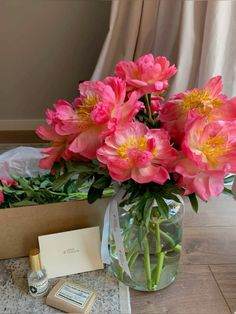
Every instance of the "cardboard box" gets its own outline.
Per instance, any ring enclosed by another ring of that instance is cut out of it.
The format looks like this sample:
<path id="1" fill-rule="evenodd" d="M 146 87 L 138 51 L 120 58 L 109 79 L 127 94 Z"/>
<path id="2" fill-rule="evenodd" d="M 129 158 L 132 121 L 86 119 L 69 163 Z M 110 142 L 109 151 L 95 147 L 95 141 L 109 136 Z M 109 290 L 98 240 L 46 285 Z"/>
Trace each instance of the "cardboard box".
<path id="1" fill-rule="evenodd" d="M 0 209 L 0 259 L 16 257 L 28 256 L 30 248 L 38 247 L 38 236 L 53 233 L 66 231 L 95 226 L 100 226 L 102 231 L 104 212 L 109 201 L 108 197 L 95 202 L 92 205 L 88 204 L 87 200 L 79 201 L 72 201 L 50 204 L 14 208 Z"/>

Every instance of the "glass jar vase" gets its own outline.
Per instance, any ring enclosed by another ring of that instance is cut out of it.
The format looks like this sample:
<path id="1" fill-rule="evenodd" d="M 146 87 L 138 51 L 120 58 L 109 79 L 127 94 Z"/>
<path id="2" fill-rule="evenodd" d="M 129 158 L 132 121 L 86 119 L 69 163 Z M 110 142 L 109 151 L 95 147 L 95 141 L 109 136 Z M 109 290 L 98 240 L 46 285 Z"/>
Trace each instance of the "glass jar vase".
<path id="1" fill-rule="evenodd" d="M 144 210 L 140 215 L 140 211 L 136 210 L 138 204 L 134 204 L 128 208 L 119 208 L 119 216 L 120 230 L 128 266 L 130 271 L 131 277 L 128 276 L 119 263 L 115 242 L 113 234 L 110 229 L 109 244 L 109 250 L 111 261 L 109 268 L 115 277 L 126 285 L 136 290 L 145 291 L 156 291 L 164 288 L 171 284 L 175 280 L 178 268 L 181 251 L 182 229 L 182 224 L 184 209 L 183 202 L 177 202 L 173 200 L 165 200 L 169 210 L 165 216 L 161 214 L 162 212 L 155 201 L 147 210 L 146 206 Z M 143 215 L 142 218 L 137 216 Z"/>

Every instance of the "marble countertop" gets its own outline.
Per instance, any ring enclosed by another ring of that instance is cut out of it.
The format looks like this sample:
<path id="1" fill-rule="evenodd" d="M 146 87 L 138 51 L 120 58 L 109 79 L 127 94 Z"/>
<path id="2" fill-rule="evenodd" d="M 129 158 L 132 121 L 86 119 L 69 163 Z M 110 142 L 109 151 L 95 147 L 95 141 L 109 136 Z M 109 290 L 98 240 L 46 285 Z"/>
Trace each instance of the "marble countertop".
<path id="1" fill-rule="evenodd" d="M 34 298 L 29 295 L 27 281 L 27 273 L 29 269 L 28 262 L 28 258 L 15 258 L 17 259 L 1 260 L 0 263 L 0 313 L 10 313 L 8 314 L 17 313 L 60 313 L 62 312 L 46 305 L 45 302 L 45 297 L 41 298 Z M 96 291 L 97 297 L 90 314 L 113 314 L 124 313 L 124 311 L 128 312 L 124 308 L 129 308 L 129 292 L 127 288 L 119 284 L 107 270 L 100 270 L 96 271 L 90 272 L 64 277 L 70 279 Z M 59 279 L 49 279 L 50 289 L 56 284 Z"/>

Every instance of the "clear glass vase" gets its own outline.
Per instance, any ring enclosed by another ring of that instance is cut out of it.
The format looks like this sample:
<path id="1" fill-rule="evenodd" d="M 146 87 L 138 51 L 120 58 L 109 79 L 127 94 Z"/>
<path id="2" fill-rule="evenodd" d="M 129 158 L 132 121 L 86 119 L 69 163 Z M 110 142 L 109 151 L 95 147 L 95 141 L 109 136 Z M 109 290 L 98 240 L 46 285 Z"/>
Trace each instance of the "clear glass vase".
<path id="1" fill-rule="evenodd" d="M 125 251 L 126 258 L 131 275 L 131 279 L 126 273 L 119 264 L 115 241 L 111 229 L 109 239 L 109 249 L 111 260 L 109 268 L 115 277 L 126 285 L 136 290 L 145 291 L 156 291 L 164 288 L 171 284 L 175 280 L 178 268 L 181 251 L 182 229 L 182 224 L 184 209 L 183 202 L 177 202 L 173 200 L 166 200 L 169 209 L 167 217 L 163 217 L 156 203 L 152 204 L 151 208 L 144 210 L 149 213 L 143 212 L 143 215 L 149 215 L 148 220 L 145 216 L 140 219 L 140 212 L 135 210 L 135 204 L 127 210 L 123 208 L 119 208 L 119 218 L 121 235 Z"/>

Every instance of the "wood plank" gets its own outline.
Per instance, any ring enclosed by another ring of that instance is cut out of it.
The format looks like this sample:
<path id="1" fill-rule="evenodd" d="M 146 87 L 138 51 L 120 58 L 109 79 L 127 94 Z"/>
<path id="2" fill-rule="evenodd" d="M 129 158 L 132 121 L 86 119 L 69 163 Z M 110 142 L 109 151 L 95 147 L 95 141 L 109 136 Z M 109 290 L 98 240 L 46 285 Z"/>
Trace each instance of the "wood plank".
<path id="1" fill-rule="evenodd" d="M 211 271 L 212 271 L 217 282 L 232 312 L 232 313 L 236 312 L 236 263 L 233 265 L 210 265 Z"/>
<path id="2" fill-rule="evenodd" d="M 19 130 L 17 131 L 0 131 L 0 143 L 8 143 L 6 144 L 13 143 L 45 143 L 45 141 L 44 141 L 37 136 L 34 130 Z"/>
<path id="3" fill-rule="evenodd" d="M 192 210 L 189 200 L 186 198 L 184 199 L 186 207 L 185 215 L 184 220 L 184 225 L 189 227 L 192 226 L 196 227 L 197 226 L 201 227 L 206 226 L 206 227 L 211 226 L 236 226 L 236 201 L 233 197 L 223 194 L 218 197 L 212 199 L 208 202 L 199 201 L 199 210 L 197 214 Z"/>
<path id="4" fill-rule="evenodd" d="M 132 313 L 135 314 L 143 313 L 148 314 L 201 314 L 229 314 L 230 312 L 228 307 L 222 295 L 219 290 L 210 270 L 208 266 L 202 265 L 182 265 L 175 283 L 159 292 L 151 292 L 147 293 L 130 290 Z"/>
<path id="5" fill-rule="evenodd" d="M 184 227 L 183 247 L 183 252 L 181 258 L 182 264 L 227 264 L 236 262 L 236 227 Z"/>

